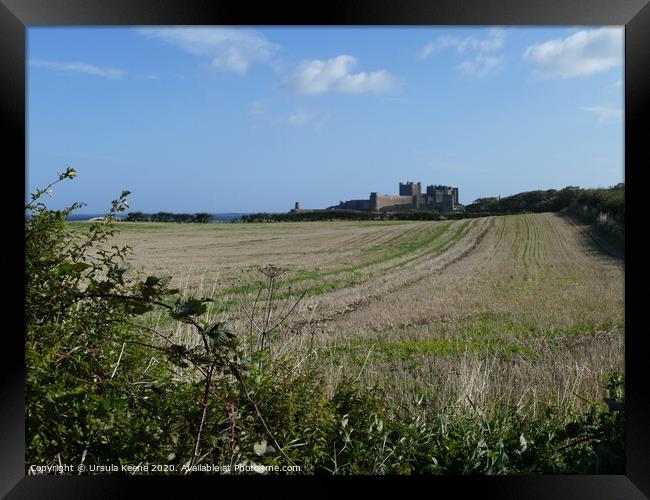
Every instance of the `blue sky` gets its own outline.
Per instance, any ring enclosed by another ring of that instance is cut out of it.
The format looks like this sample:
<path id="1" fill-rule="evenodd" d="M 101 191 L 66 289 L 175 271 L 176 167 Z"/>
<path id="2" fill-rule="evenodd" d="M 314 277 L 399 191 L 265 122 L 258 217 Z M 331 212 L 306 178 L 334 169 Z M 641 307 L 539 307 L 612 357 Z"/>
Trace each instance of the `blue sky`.
<path id="1" fill-rule="evenodd" d="M 130 210 L 188 212 L 285 212 L 298 200 L 304 208 L 323 208 L 348 199 L 367 198 L 371 191 L 396 195 L 400 180 L 459 186 L 461 204 L 486 196 L 503 196 L 533 189 L 609 186 L 624 181 L 623 134 L 623 27 L 593 27 L 531 28 L 490 27 L 326 28 L 142 27 L 28 28 L 27 65 L 27 186 L 30 192 L 45 185 L 69 165 L 77 170 L 78 178 L 58 185 L 48 205 L 58 209 L 78 200 L 88 204 L 80 213 L 104 212 L 123 189 L 131 190 Z"/>

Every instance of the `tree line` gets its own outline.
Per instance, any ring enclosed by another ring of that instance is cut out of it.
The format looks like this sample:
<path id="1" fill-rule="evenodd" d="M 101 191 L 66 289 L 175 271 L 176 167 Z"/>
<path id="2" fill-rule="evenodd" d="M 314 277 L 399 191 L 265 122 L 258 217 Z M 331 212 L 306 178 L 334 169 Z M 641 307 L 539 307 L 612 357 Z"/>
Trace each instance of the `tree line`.
<path id="1" fill-rule="evenodd" d="M 480 198 L 465 207 L 468 213 L 494 213 L 553 212 L 571 208 L 577 205 L 593 208 L 597 212 L 604 212 L 615 218 L 624 219 L 624 196 L 625 186 L 623 182 L 608 188 L 585 189 L 575 186 L 569 186 L 559 190 L 552 189 L 546 190 L 537 190 L 519 193 L 508 197 L 492 197 Z"/>
<path id="2" fill-rule="evenodd" d="M 189 223 L 205 223 L 213 221 L 213 216 L 209 213 L 197 213 L 193 214 L 185 213 L 179 213 L 161 212 L 150 214 L 137 211 L 139 212 L 130 212 L 124 220 L 128 222 L 166 222 Z"/>

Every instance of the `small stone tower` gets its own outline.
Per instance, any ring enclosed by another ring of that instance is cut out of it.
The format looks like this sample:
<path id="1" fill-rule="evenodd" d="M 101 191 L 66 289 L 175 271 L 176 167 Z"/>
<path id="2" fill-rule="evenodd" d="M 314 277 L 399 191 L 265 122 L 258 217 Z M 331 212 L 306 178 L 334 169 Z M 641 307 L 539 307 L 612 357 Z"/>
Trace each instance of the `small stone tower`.
<path id="1" fill-rule="evenodd" d="M 370 207 L 370 211 L 378 211 L 378 202 L 377 198 L 378 198 L 377 192 L 371 192 L 369 201 Z"/>
<path id="2" fill-rule="evenodd" d="M 421 182 L 416 182 L 408 181 L 404 183 L 400 182 L 399 185 L 399 196 L 415 196 L 419 197 L 421 194 Z"/>

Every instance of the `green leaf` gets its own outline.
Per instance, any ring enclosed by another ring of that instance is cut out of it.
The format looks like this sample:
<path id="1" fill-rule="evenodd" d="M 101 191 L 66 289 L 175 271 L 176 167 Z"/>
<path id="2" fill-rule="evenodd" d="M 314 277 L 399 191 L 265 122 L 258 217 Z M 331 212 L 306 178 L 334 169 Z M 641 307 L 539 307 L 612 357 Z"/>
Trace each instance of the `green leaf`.
<path id="1" fill-rule="evenodd" d="M 129 306 L 129 312 L 135 315 L 140 315 L 150 311 L 154 308 L 152 305 L 144 303 L 137 301 L 132 301 Z"/>
<path id="2" fill-rule="evenodd" d="M 148 276 L 144 282 L 144 286 L 149 287 L 154 287 L 160 283 L 162 279 L 162 278 L 155 276 Z"/>
<path id="3" fill-rule="evenodd" d="M 188 351 L 186 347 L 178 344 L 174 344 L 169 347 L 169 352 L 168 359 L 173 363 L 181 367 L 185 367 L 189 366 L 182 358 L 188 355 Z"/>
<path id="4" fill-rule="evenodd" d="M 93 267 L 89 264 L 84 262 L 78 262 L 73 265 L 73 270 L 77 272 L 80 272 L 85 271 L 83 270 Z"/>
<path id="5" fill-rule="evenodd" d="M 74 263 L 63 260 L 55 269 L 55 273 L 60 276 L 68 276 L 74 274 L 78 274 L 84 270 L 92 266 L 83 262 L 76 262 Z"/>
<path id="6" fill-rule="evenodd" d="M 118 281 L 120 284 L 124 284 L 124 280 L 123 275 L 128 271 L 128 267 L 124 265 L 116 264 L 109 269 L 107 274 L 108 278 L 114 280 Z"/>
<path id="7" fill-rule="evenodd" d="M 62 261 L 55 269 L 55 273 L 60 276 L 71 275 L 80 273 L 84 270 L 92 267 L 91 265 L 83 262 L 72 263 L 67 261 Z"/>
<path id="8" fill-rule="evenodd" d="M 56 274 L 61 275 L 68 275 L 72 273 L 73 269 L 73 264 L 69 262 L 65 261 L 63 261 L 57 266 L 55 270 Z"/>
<path id="9" fill-rule="evenodd" d="M 185 346 L 178 344 L 172 344 L 169 348 L 170 352 L 174 354 L 183 355 L 187 353 L 187 349 Z"/>
<path id="10" fill-rule="evenodd" d="M 174 319 L 181 319 L 186 318 L 190 316 L 197 316 L 206 312 L 207 308 L 203 300 L 194 298 L 190 298 L 183 302 L 181 302 L 172 310 L 171 314 Z"/>
<path id="11" fill-rule="evenodd" d="M 207 336 L 214 340 L 225 339 L 233 339 L 236 335 L 233 325 L 228 322 L 215 322 L 207 327 L 205 330 Z"/>

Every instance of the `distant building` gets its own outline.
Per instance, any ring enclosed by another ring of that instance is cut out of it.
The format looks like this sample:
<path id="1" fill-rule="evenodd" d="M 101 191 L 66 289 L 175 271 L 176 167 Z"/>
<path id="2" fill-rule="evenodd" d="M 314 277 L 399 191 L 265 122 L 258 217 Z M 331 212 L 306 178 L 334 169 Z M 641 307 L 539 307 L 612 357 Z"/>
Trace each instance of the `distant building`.
<path id="1" fill-rule="evenodd" d="M 345 201 L 341 201 L 338 206 L 328 207 L 332 209 L 342 209 L 368 211 L 385 211 L 411 209 L 425 209 L 443 212 L 450 212 L 457 209 L 459 202 L 459 191 L 457 187 L 434 185 L 427 186 L 426 193 L 422 195 L 421 183 L 408 181 L 399 183 L 399 195 L 380 195 L 376 192 L 371 192 L 369 198 Z"/>
<path id="2" fill-rule="evenodd" d="M 307 209 L 301 208 L 301 207 L 299 202 L 295 202 L 294 206 L 295 207 L 288 212 L 291 213 L 300 213 L 313 212 L 322 211 L 325 209 Z"/>
<path id="3" fill-rule="evenodd" d="M 440 211 L 445 212 L 451 211 L 455 209 L 456 205 L 458 205 L 458 188 L 447 186 L 435 185 L 427 186 L 426 195 L 428 199 L 427 203 L 435 207 Z"/>
<path id="4" fill-rule="evenodd" d="M 421 183 L 419 182 L 416 183 L 409 181 L 405 183 L 399 182 L 399 196 L 421 196 Z"/>

